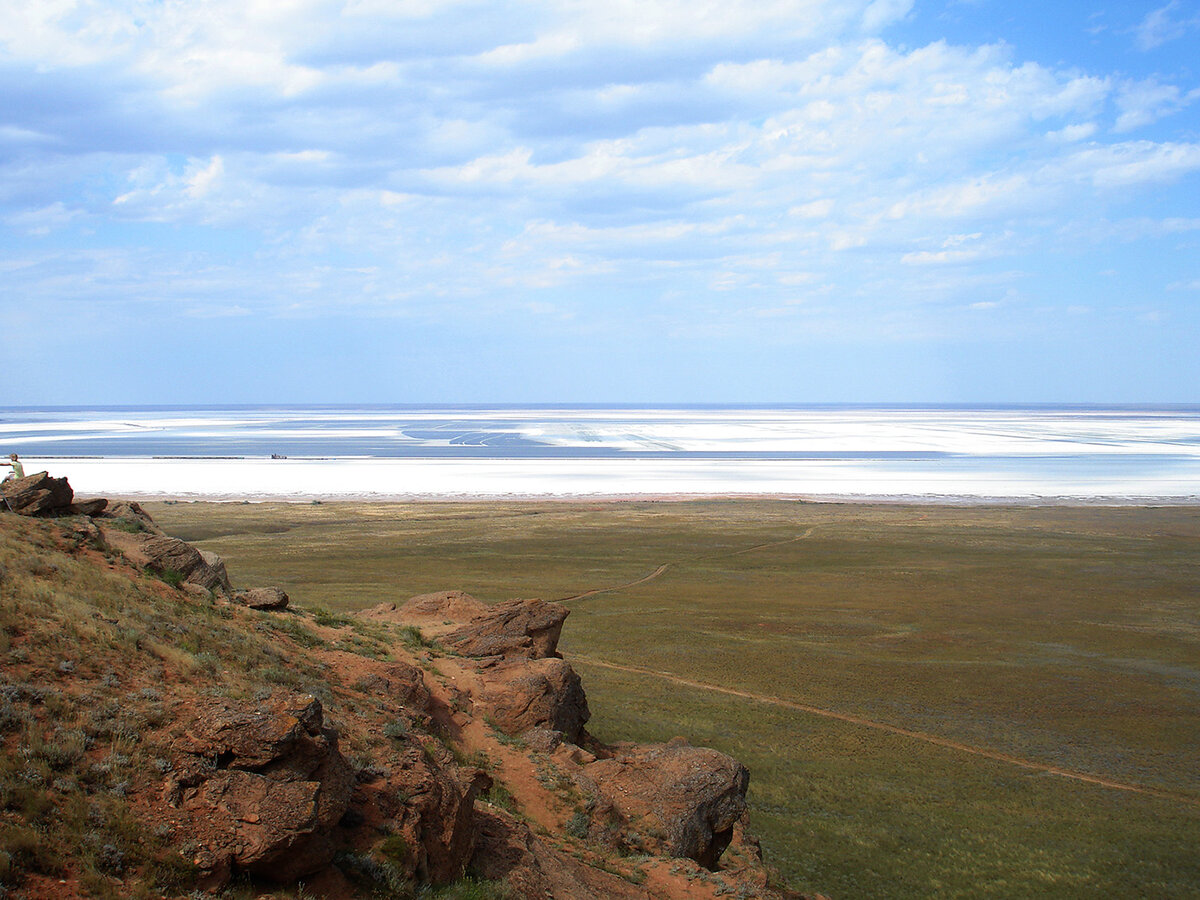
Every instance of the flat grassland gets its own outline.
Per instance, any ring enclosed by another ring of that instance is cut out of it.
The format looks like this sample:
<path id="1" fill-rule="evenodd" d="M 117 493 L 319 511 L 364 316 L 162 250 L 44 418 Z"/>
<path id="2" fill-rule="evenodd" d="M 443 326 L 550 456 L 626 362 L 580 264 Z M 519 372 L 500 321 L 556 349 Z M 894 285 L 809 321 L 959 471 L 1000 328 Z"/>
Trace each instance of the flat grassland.
<path id="1" fill-rule="evenodd" d="M 491 601 L 512 597 L 575 598 L 560 649 L 582 674 L 593 712 L 589 729 L 602 739 L 665 740 L 678 735 L 732 754 L 751 768 L 751 819 L 768 859 L 794 887 L 838 897 L 1200 897 L 1200 508 L 945 507 L 798 503 L 779 499 L 668 502 L 510 502 L 374 504 L 146 504 L 166 530 L 223 555 L 237 585 L 280 584 L 299 605 L 348 610 L 454 587 Z"/>

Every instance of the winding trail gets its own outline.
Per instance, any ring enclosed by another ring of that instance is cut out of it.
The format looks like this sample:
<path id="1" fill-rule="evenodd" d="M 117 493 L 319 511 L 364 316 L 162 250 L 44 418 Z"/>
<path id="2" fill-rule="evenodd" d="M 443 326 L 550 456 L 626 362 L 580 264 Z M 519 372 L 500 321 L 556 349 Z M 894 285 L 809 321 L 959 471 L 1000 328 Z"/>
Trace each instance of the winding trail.
<path id="1" fill-rule="evenodd" d="M 816 525 L 808 528 L 805 532 L 795 537 L 761 544 L 735 551 L 703 557 L 697 559 L 720 559 L 740 555 L 765 549 L 790 544 L 806 539 L 815 531 Z"/>
<path id="2" fill-rule="evenodd" d="M 678 685 L 772 705 L 905 737 L 932 745 L 1001 762 L 1036 772 L 1074 780 L 1102 787 L 1176 802 L 1200 809 L 1200 798 L 1054 766 L 984 748 L 973 746 L 935 735 L 850 714 L 797 702 L 773 695 L 767 695 L 689 679 L 669 673 L 641 667 L 617 664 L 586 656 L 573 655 L 571 659 L 602 668 L 653 677 Z M 647 575 L 622 585 L 595 589 L 561 599 L 557 602 L 566 602 L 619 591 L 649 582 L 663 575 L 674 564 L 665 563 Z M 812 526 L 796 537 L 761 544 L 729 552 L 694 558 L 700 560 L 721 559 L 798 542 L 810 537 L 818 526 Z"/>
<path id="3" fill-rule="evenodd" d="M 987 749 L 973 746 L 939 736 L 832 710 L 800 703 L 776 696 L 766 695 L 684 678 L 673 674 L 641 667 L 616 664 L 590 657 L 573 654 L 570 659 L 602 668 L 653 677 L 679 685 L 768 704 L 906 737 L 937 746 L 1002 762 L 1041 773 L 1067 778 L 1103 787 L 1173 801 L 1200 809 L 1200 798 L 1116 780 L 1034 761 Z"/>
<path id="4" fill-rule="evenodd" d="M 591 589 L 576 595 L 559 598 L 556 602 L 568 602 L 607 593 L 615 592 L 640 585 L 655 579 L 664 574 L 675 563 L 664 563 L 649 574 L 633 581 L 621 585 L 604 588 Z M 726 558 L 778 546 L 782 546 L 803 540 L 811 536 L 816 526 L 812 526 L 798 536 L 778 541 L 770 542 L 730 552 L 694 558 L 701 560 Z"/>
<path id="5" fill-rule="evenodd" d="M 636 580 L 617 586 L 589 590 L 579 594 L 561 598 L 555 602 L 568 602 L 598 595 L 622 590 L 642 584 L 657 578 L 666 572 L 672 564 L 668 563 L 660 566 L 651 573 Z"/>

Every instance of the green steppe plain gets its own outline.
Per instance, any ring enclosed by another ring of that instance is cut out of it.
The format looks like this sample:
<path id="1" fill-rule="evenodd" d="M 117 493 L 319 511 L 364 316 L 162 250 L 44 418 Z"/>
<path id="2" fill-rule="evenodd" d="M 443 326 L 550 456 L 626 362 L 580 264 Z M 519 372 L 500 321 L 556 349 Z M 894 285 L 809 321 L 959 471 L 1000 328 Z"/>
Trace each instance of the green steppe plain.
<path id="1" fill-rule="evenodd" d="M 588 729 L 602 739 L 660 741 L 679 735 L 738 757 L 751 769 L 751 821 L 770 862 L 794 888 L 841 897 L 1200 897 L 1200 508 L 964 508 L 730 500 L 684 502 L 322 504 L 147 504 L 166 530 L 224 556 L 236 585 L 279 584 L 301 605 L 350 610 L 453 587 L 490 601 L 519 597 L 562 598 L 634 582 L 667 565 L 660 577 L 573 601 L 560 649 L 583 675 L 593 715 Z M 1027 766 L 929 742 L 921 734 L 1024 760 Z M 789 707 L 788 702 L 920 733 L 911 735 Z M 1140 789 L 1120 789 L 1047 772 L 1053 767 Z"/>

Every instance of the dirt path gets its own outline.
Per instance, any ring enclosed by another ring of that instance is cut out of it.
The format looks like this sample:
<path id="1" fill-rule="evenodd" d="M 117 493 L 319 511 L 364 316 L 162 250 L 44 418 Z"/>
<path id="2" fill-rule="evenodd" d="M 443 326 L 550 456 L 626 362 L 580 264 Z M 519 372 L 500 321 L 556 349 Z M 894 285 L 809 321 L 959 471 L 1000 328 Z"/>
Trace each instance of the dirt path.
<path id="1" fill-rule="evenodd" d="M 612 587 L 589 590 L 576 595 L 560 598 L 557 602 L 568 602 L 607 593 L 619 591 L 645 583 L 657 578 L 666 572 L 672 564 L 668 563 L 660 566 L 651 573 L 641 578 L 628 583 Z"/>
<path id="2" fill-rule="evenodd" d="M 1109 788 L 1173 801 L 1200 808 L 1200 798 L 1118 781 L 1091 774 L 1070 770 L 951 740 L 943 737 L 784 699 L 687 679 L 672 674 L 639 667 L 620 665 L 585 656 L 572 656 L 580 662 L 619 671 L 650 676 L 676 684 L 778 706 L 906 737 L 937 746 L 1002 762 L 1041 773 L 1048 774 Z M 619 586 L 590 590 L 558 601 L 565 602 L 630 588 L 657 578 L 667 571 L 672 563 L 660 565 L 653 573 Z M 814 525 L 798 536 L 697 559 L 720 559 L 793 543 L 809 538 L 816 529 Z"/>
<path id="3" fill-rule="evenodd" d="M 934 745 L 1002 762 L 1041 773 L 1058 776 L 1104 787 L 1173 801 L 1200 808 L 1200 798 L 1118 781 L 1104 777 L 1057 767 L 983 748 L 976 747 L 934 735 L 868 719 L 863 717 L 795 702 L 775 696 L 760 694 L 684 678 L 668 673 L 640 667 L 615 664 L 590 657 L 574 655 L 570 659 L 598 667 L 653 677 L 679 685 L 778 706 L 910 738 Z"/>
<path id="4" fill-rule="evenodd" d="M 651 573 L 636 580 L 621 585 L 604 588 L 592 589 L 579 594 L 561 598 L 555 602 L 568 602 L 607 593 L 616 592 L 643 584 L 659 577 L 665 573 L 675 563 L 667 563 L 660 566 Z M 695 559 L 720 559 L 797 542 L 808 538 L 815 531 L 815 526 L 809 528 L 803 533 L 792 538 L 761 544 L 727 553 L 699 557 Z"/>
<path id="5" fill-rule="evenodd" d="M 742 549 L 726 553 L 702 557 L 698 559 L 720 559 L 740 555 L 773 547 L 781 546 L 797 542 L 806 539 L 811 536 L 817 526 L 809 527 L 804 533 L 794 537 L 778 541 L 765 543 Z"/>

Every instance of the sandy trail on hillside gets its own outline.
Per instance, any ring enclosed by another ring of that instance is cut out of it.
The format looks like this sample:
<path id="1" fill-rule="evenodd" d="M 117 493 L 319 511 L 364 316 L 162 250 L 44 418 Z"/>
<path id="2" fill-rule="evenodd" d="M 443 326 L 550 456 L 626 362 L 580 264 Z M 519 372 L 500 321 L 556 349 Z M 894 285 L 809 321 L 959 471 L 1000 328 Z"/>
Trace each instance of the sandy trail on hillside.
<path id="1" fill-rule="evenodd" d="M 1200 798 L 1115 780 L 1109 778 L 1062 768 L 984 748 L 977 747 L 934 735 L 862 717 L 797 702 L 776 696 L 762 694 L 684 678 L 673 674 L 641 667 L 618 664 L 572 653 L 571 660 L 608 669 L 653 677 L 683 686 L 774 705 L 910 738 L 934 745 L 1006 763 L 1038 772 L 1076 780 L 1104 787 L 1173 801 L 1200 808 Z"/>

